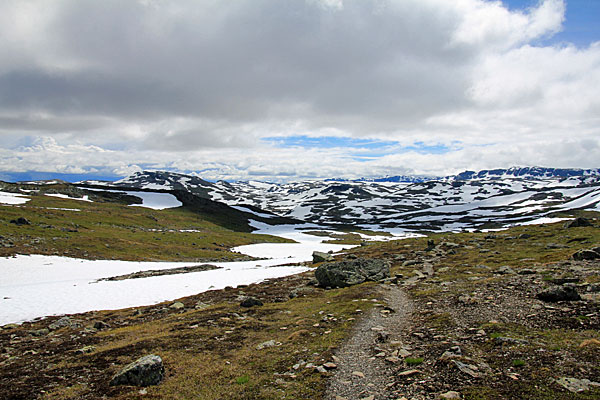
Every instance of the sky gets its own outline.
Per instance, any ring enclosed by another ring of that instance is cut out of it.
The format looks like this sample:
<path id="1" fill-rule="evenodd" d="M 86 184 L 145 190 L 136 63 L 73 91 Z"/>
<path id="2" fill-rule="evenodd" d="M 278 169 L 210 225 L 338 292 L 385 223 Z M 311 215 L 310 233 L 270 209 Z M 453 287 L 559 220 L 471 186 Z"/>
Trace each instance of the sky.
<path id="1" fill-rule="evenodd" d="M 116 178 L 142 170 L 164 170 L 196 174 L 206 179 L 288 181 L 307 179 L 375 177 L 401 175 L 446 175 L 468 170 L 528 166 L 600 168 L 600 0 L 234 0 L 230 1 L 208 0 L 3 0 L 0 4 L 0 179 L 28 176 L 74 178 Z"/>

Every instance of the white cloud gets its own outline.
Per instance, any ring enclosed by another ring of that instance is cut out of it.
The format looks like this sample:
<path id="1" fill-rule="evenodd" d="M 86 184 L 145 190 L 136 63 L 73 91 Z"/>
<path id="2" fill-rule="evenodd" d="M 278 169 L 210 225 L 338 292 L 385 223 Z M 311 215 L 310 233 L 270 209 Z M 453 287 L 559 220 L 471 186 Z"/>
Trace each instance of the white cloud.
<path id="1" fill-rule="evenodd" d="M 147 166 L 203 171 L 209 178 L 246 178 L 254 176 L 288 179 L 297 176 L 353 176 L 415 172 L 442 173 L 459 169 L 530 164 L 593 167 L 600 157 L 599 134 L 600 42 L 585 48 L 538 44 L 563 28 L 566 5 L 563 0 L 544 0 L 528 10 L 510 10 L 498 1 L 470 0 L 327 0 L 155 1 L 81 1 L 5 0 L 0 6 L 0 134 L 6 147 L 0 150 L 0 170 L 100 170 L 123 173 Z M 358 162 L 349 149 L 274 149 L 260 138 L 291 135 L 372 137 L 393 140 L 407 147 L 416 142 L 450 145 L 451 150 L 444 154 L 401 153 Z M 44 138 L 18 149 L 14 144 L 32 137 Z"/>

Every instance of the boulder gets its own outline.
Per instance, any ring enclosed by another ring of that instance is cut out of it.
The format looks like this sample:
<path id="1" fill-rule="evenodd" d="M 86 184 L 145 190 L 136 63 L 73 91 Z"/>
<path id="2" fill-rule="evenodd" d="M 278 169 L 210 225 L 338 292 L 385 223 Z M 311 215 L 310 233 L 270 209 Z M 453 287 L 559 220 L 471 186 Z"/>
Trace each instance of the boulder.
<path id="1" fill-rule="evenodd" d="M 246 297 L 240 302 L 240 306 L 245 307 L 262 306 L 263 304 L 263 302 L 258 299 L 254 297 Z"/>
<path id="2" fill-rule="evenodd" d="M 553 287 L 543 291 L 537 294 L 537 298 L 543 301 L 549 302 L 568 301 L 574 301 L 581 300 L 580 296 L 573 285 L 565 284 L 565 285 Z"/>
<path id="3" fill-rule="evenodd" d="M 314 251 L 312 255 L 313 259 L 313 263 L 328 262 L 335 260 L 331 254 L 318 251 Z"/>
<path id="4" fill-rule="evenodd" d="M 373 259 L 362 259 L 358 259 L 324 264 L 318 267 L 315 272 L 315 276 L 321 287 L 345 287 L 361 283 L 367 281 L 379 281 L 390 276 L 390 267 L 389 263 L 383 260 Z"/>
<path id="5" fill-rule="evenodd" d="M 495 272 L 497 274 L 505 275 L 506 274 L 515 274 L 515 272 L 510 266 L 506 266 L 506 265 L 498 268 Z"/>
<path id="6" fill-rule="evenodd" d="M 165 371 L 162 360 L 160 356 L 151 354 L 143 357 L 128 365 L 119 372 L 110 380 L 110 386 L 121 385 L 144 386 L 157 385 L 163 380 Z"/>
<path id="7" fill-rule="evenodd" d="M 577 261 L 590 260 L 600 259 L 600 252 L 596 251 L 596 249 L 586 249 L 578 251 L 572 255 L 572 258 Z"/>
<path id="8" fill-rule="evenodd" d="M 19 218 L 11 220 L 10 219 L 10 223 L 16 224 L 17 226 L 26 225 L 30 225 L 30 221 L 23 217 L 19 217 Z"/>
<path id="9" fill-rule="evenodd" d="M 592 226 L 591 222 L 587 219 L 582 217 L 578 217 L 578 218 L 566 222 L 564 225 L 565 228 L 583 227 L 587 227 Z"/>

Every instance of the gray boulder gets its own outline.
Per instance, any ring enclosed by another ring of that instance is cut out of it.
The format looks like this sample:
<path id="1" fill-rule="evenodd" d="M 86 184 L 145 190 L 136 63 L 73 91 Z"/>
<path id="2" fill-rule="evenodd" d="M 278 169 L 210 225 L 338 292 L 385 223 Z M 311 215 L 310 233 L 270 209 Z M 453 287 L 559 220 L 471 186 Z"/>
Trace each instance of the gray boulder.
<path id="1" fill-rule="evenodd" d="M 321 287 L 345 287 L 361 283 L 367 281 L 379 281 L 390 276 L 390 266 L 388 262 L 376 259 L 360 259 L 349 260 L 333 263 L 329 263 L 319 266 L 315 272 L 315 276 Z"/>
<path id="2" fill-rule="evenodd" d="M 575 219 L 570 221 L 567 221 L 564 225 L 565 228 L 583 227 L 587 227 L 592 226 L 591 222 L 587 219 L 582 217 L 579 217 Z"/>
<path id="3" fill-rule="evenodd" d="M 312 255 L 313 259 L 313 263 L 328 262 L 335 260 L 331 254 L 317 251 L 314 251 Z"/>
<path id="4" fill-rule="evenodd" d="M 569 284 L 565 284 L 565 285 L 553 287 L 543 291 L 537 294 L 538 299 L 547 302 L 572 301 L 582 300 L 574 286 Z"/>
<path id="5" fill-rule="evenodd" d="M 110 386 L 120 385 L 143 386 L 157 385 L 163 380 L 165 371 L 161 357 L 156 355 L 151 354 L 143 357 L 130 364 L 125 367 L 112 378 L 110 382 Z"/>
<path id="6" fill-rule="evenodd" d="M 263 304 L 264 303 L 260 300 L 254 297 L 248 296 L 250 297 L 246 297 L 240 302 L 240 306 L 250 308 L 248 307 L 258 306 L 262 306 Z"/>

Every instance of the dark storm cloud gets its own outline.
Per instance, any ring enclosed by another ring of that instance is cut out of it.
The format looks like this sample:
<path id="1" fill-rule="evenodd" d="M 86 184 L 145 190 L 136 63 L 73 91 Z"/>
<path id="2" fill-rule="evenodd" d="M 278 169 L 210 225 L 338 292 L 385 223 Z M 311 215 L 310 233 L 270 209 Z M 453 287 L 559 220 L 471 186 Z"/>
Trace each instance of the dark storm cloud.
<path id="1" fill-rule="evenodd" d="M 44 33 L 55 44 L 49 58 L 65 57 L 75 68 L 53 68 L 46 63 L 5 69 L 0 78 L 0 106 L 6 110 L 34 109 L 59 114 L 109 115 L 127 119 L 155 120 L 172 116 L 222 119 L 237 123 L 272 118 L 306 119 L 316 127 L 333 125 L 353 130 L 377 120 L 381 127 L 393 127 L 461 106 L 465 101 L 462 95 L 468 85 L 465 66 L 473 53 L 470 48 L 450 45 L 450 37 L 457 24 L 455 16 L 443 14 L 449 10 L 416 3 L 347 1 L 341 9 L 323 6 L 317 2 L 253 0 L 228 2 L 165 2 L 81 1 L 63 2 L 55 18 L 46 25 Z"/>

